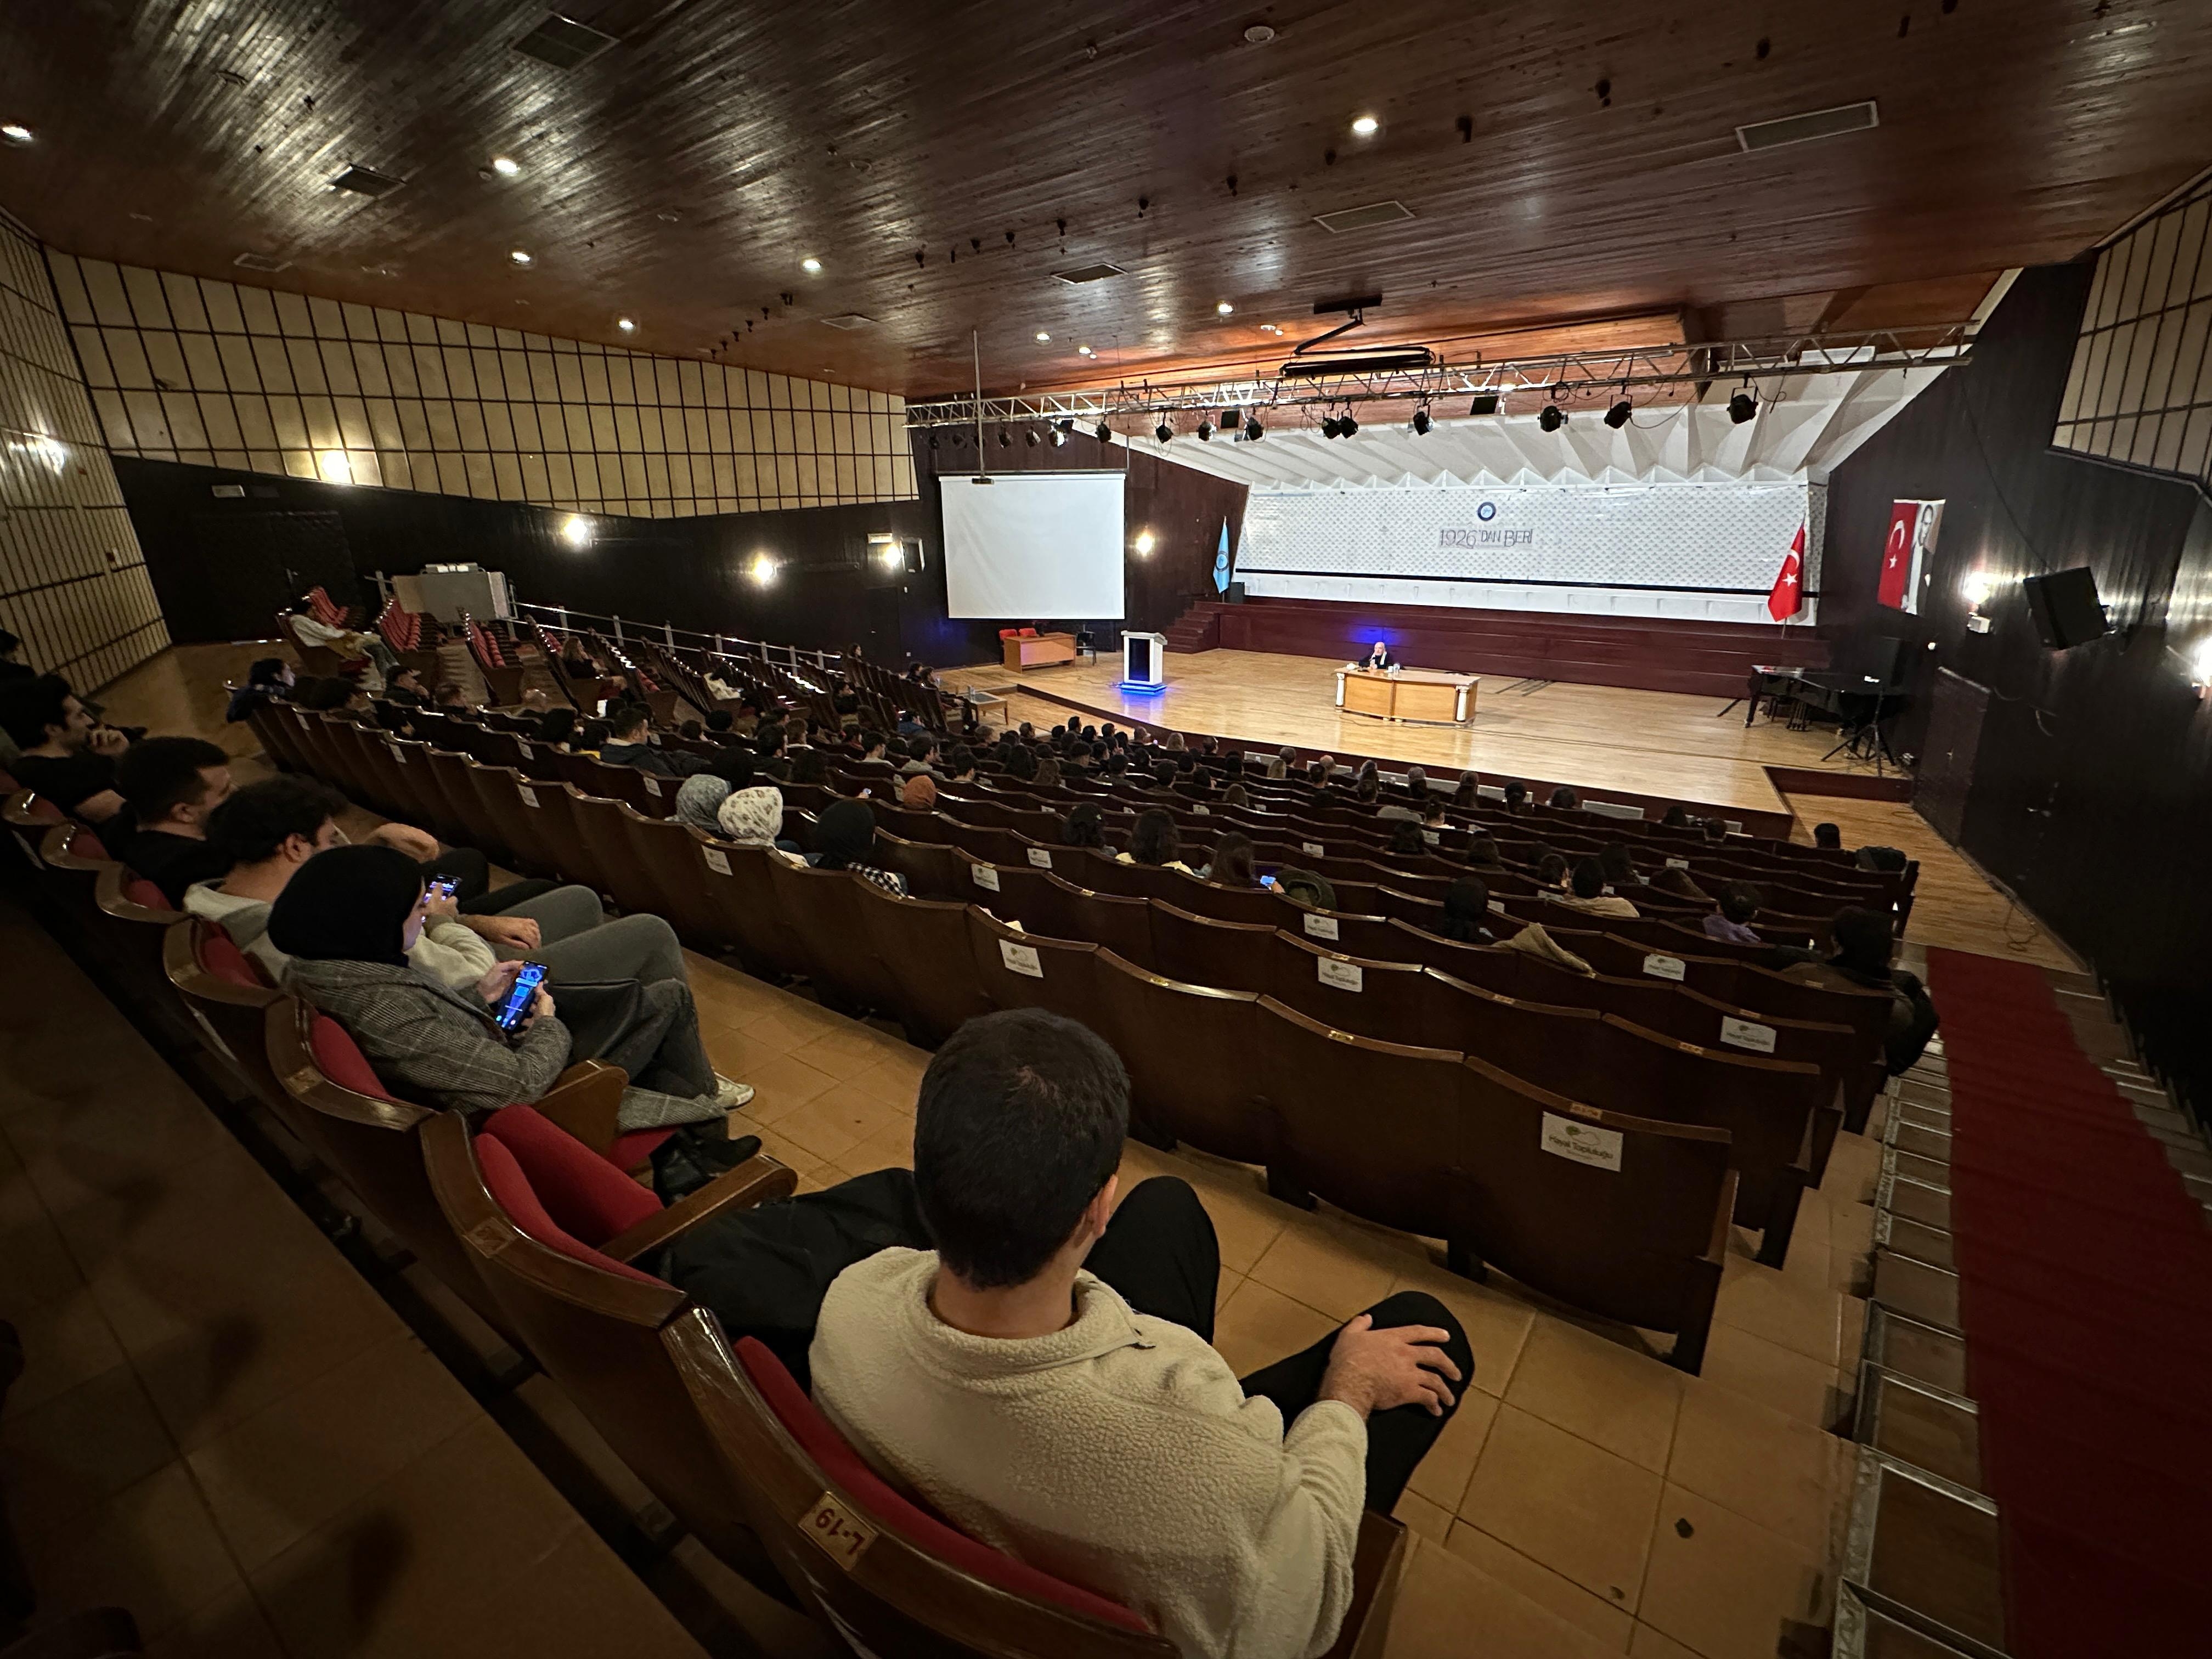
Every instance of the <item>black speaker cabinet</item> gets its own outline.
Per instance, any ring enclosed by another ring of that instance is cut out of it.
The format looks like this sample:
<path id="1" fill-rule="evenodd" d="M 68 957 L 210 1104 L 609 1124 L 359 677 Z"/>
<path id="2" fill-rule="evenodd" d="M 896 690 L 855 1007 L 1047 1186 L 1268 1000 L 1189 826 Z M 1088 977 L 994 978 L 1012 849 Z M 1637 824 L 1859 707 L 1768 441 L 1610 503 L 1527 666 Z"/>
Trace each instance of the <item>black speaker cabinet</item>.
<path id="1" fill-rule="evenodd" d="M 2069 648 L 2101 637 L 2110 630 L 2100 601 L 2094 574 L 2087 566 L 2024 579 L 2023 586 L 2029 611 L 2043 645 L 2054 649 Z"/>
<path id="2" fill-rule="evenodd" d="M 1232 605 L 1241 605 L 1246 602 L 1246 590 L 1244 583 L 1233 581 L 1228 585 L 1225 592 L 1226 602 Z"/>

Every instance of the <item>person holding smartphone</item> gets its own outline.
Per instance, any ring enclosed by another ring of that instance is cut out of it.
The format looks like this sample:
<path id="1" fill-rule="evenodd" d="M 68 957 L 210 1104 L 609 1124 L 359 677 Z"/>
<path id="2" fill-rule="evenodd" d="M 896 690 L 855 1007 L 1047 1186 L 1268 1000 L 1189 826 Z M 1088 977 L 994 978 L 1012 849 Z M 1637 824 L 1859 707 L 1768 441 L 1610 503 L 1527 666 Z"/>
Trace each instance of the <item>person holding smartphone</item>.
<path id="1" fill-rule="evenodd" d="M 430 894 L 416 864 L 394 848 L 362 845 L 337 847 L 306 860 L 270 909 L 268 940 L 291 959 L 286 982 L 345 1027 L 387 1088 L 423 1103 L 465 1111 L 533 1103 L 547 1093 L 572 1060 L 573 1037 L 542 982 L 503 1028 L 499 1017 L 526 963 L 498 962 L 471 988 L 456 989 L 410 963 L 409 954 L 429 918 Z M 623 1068 L 631 1079 L 617 1119 L 623 1130 L 678 1127 L 696 1157 L 719 1168 L 732 1167 L 758 1149 L 727 1137 L 727 1112 L 740 1102 L 743 1087 L 717 1075 L 704 1052 L 689 989 L 678 980 L 645 985 L 623 1028 L 600 1044 L 597 1058 Z"/>

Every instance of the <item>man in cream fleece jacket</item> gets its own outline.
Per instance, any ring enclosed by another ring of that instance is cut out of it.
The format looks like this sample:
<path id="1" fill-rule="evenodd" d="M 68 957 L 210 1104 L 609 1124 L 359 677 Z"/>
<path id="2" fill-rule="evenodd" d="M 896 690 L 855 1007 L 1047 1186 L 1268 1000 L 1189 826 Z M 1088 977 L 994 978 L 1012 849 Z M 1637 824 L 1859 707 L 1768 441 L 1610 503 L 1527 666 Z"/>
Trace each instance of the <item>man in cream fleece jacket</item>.
<path id="1" fill-rule="evenodd" d="M 843 1271 L 825 1297 L 810 1357 L 816 1402 L 877 1469 L 980 1540 L 1136 1609 L 1194 1659 L 1312 1659 L 1333 1644 L 1349 1602 L 1361 1510 L 1389 1510 L 1452 1409 L 1474 1364 L 1463 1334 L 1443 1304 L 1417 1292 L 1393 1297 L 1314 1346 L 1240 1382 L 1210 1344 L 1219 1262 L 1211 1222 L 1188 1184 L 1169 1177 L 1142 1182 L 1116 1209 L 1116 1170 L 1127 1125 L 1127 1078 L 1110 1048 L 1079 1024 L 1024 1009 L 972 1020 L 938 1052 L 924 1079 L 916 1113 L 915 1188 L 937 1250 L 887 1249 Z"/>

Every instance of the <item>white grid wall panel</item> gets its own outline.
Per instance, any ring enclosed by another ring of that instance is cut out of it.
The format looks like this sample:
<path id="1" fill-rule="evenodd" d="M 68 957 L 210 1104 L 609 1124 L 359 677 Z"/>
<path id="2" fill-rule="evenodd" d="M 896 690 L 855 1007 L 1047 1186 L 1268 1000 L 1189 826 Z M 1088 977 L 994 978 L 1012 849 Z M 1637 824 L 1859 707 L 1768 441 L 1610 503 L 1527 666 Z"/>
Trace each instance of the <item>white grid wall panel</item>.
<path id="1" fill-rule="evenodd" d="M 864 389 L 87 259 L 49 252 L 55 284 L 108 446 L 116 453 L 240 470 L 636 516 L 666 517 L 911 499 L 916 495 L 902 398 Z"/>
<path id="2" fill-rule="evenodd" d="M 41 671 L 58 672 L 88 692 L 106 684 L 166 647 L 169 640 L 113 471 L 77 368 L 37 243 L 0 220 L 0 623 L 23 639 L 23 659 Z"/>

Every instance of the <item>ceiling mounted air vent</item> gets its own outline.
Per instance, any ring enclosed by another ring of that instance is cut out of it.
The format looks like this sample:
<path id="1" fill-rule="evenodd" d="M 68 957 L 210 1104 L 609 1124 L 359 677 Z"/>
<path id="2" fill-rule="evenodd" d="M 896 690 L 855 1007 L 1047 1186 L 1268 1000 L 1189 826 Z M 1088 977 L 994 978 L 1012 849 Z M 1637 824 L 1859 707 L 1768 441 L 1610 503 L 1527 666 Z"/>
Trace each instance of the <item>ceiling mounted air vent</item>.
<path id="1" fill-rule="evenodd" d="M 1055 278 L 1071 284 L 1081 284 L 1102 280 L 1127 273 L 1125 268 L 1113 264 L 1102 263 L 1054 272 Z"/>
<path id="2" fill-rule="evenodd" d="M 573 70 L 616 43 L 616 37 L 556 13 L 550 13 L 538 27 L 513 44 L 514 50 L 560 70 Z"/>
<path id="3" fill-rule="evenodd" d="M 1749 152 L 1871 129 L 1879 125 L 1877 106 L 1874 100 L 1737 127 L 1735 131 L 1742 150 Z"/>
<path id="4" fill-rule="evenodd" d="M 827 325 L 842 330 L 849 330 L 875 325 L 876 319 L 860 313 L 854 313 L 819 319 Z"/>
<path id="5" fill-rule="evenodd" d="M 350 164 L 328 181 L 331 190 L 357 193 L 372 198 L 380 198 L 400 187 L 405 181 L 358 164 Z"/>
<path id="6" fill-rule="evenodd" d="M 1333 234 L 1341 234 L 1413 218 L 1414 215 L 1399 201 L 1393 199 L 1316 216 L 1315 222 Z"/>
<path id="7" fill-rule="evenodd" d="M 289 268 L 289 261 L 275 256 L 248 252 L 239 254 L 234 260 L 234 266 L 266 274 L 278 272 Z"/>

